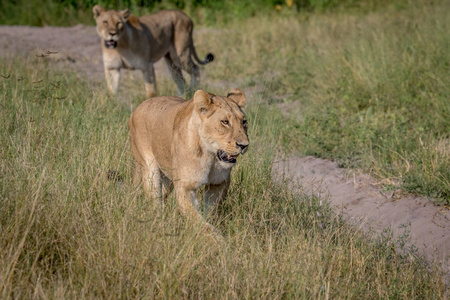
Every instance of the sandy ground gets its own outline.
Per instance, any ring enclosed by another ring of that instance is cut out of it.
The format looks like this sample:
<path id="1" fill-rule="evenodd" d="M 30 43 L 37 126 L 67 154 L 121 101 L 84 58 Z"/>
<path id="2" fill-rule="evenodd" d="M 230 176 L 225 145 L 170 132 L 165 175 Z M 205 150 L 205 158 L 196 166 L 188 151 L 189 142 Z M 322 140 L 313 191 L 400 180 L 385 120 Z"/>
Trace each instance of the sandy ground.
<path id="1" fill-rule="evenodd" d="M 423 254 L 430 260 L 441 261 L 445 273 L 450 277 L 449 249 L 450 245 L 450 214 L 445 208 L 434 206 L 427 199 L 398 192 L 386 192 L 376 186 L 376 181 L 368 176 L 340 168 L 333 162 L 312 157 L 292 157 L 277 161 L 274 166 L 274 172 L 281 178 L 288 178 L 296 189 L 325 196 L 337 213 L 341 214 L 357 225 L 380 232 L 386 229 L 392 230 L 397 238 L 409 232 L 412 242 L 418 249 L 419 253 Z M 94 27 L 78 25 L 70 28 L 52 27 L 41 28 L 25 26 L 0 26 L 0 56 L 49 57 L 54 59 L 56 65 L 72 67 L 83 76 L 104 85 L 104 77 L 100 43 Z M 169 75 L 163 62 L 157 62 L 156 67 L 156 77 Z"/>
<path id="2" fill-rule="evenodd" d="M 450 243 L 450 217 L 447 209 L 433 205 L 427 198 L 407 194 L 401 190 L 393 191 L 387 191 L 380 188 L 376 181 L 368 175 L 360 174 L 353 170 L 348 170 L 338 167 L 336 163 L 328 160 L 308 156 L 306 157 L 290 157 L 276 161 L 273 168 L 274 172 L 281 178 L 290 181 L 292 187 L 308 194 L 312 194 L 327 199 L 336 212 L 341 214 L 354 224 L 368 231 L 380 234 L 385 230 L 392 231 L 395 239 L 406 237 L 410 238 L 405 248 L 409 249 L 413 244 L 417 249 L 419 254 L 423 254 L 429 260 L 441 263 L 443 271 L 447 273 L 446 279 L 450 279 L 449 249 Z"/>

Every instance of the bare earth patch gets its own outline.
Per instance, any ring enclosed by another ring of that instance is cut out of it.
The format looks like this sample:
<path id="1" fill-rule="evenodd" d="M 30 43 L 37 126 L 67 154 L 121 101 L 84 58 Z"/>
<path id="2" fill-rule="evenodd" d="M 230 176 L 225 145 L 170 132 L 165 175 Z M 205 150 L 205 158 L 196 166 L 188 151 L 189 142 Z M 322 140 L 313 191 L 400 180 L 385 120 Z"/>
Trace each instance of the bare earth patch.
<path id="1" fill-rule="evenodd" d="M 450 236 L 450 220 L 448 210 L 434 205 L 426 198 L 407 194 L 400 191 L 387 191 L 376 186 L 376 181 L 368 175 L 358 174 L 354 171 L 339 168 L 335 162 L 308 156 L 306 157 L 292 157 L 276 161 L 273 170 L 280 177 L 291 181 L 293 187 L 307 193 L 326 197 L 335 211 L 342 214 L 354 224 L 368 230 L 380 233 L 384 230 L 392 230 L 395 239 L 407 235 L 411 238 L 410 242 L 428 259 L 442 262 L 443 271 L 447 273 L 447 279 L 450 272 L 449 256 Z"/>
<path id="2" fill-rule="evenodd" d="M 292 181 L 297 189 L 326 196 L 336 211 L 363 228 L 381 232 L 386 229 L 391 229 L 397 237 L 408 231 L 412 242 L 428 259 L 442 262 L 443 270 L 450 277 L 449 251 L 450 245 L 450 217 L 447 209 L 435 206 L 425 198 L 392 191 L 384 191 L 375 185 L 375 181 L 369 176 L 360 174 L 340 168 L 333 162 L 312 157 L 292 157 L 277 161 L 274 166 L 274 171 L 278 176 L 287 178 Z M 104 77 L 100 43 L 94 27 L 79 25 L 67 28 L 55 27 L 0 26 L 0 56 L 5 57 L 19 56 L 28 57 L 44 57 L 54 59 L 57 65 L 70 66 L 91 80 L 104 85 Z M 156 77 L 169 76 L 163 62 L 157 62 L 156 67 Z M 214 86 L 214 82 L 209 85 Z"/>

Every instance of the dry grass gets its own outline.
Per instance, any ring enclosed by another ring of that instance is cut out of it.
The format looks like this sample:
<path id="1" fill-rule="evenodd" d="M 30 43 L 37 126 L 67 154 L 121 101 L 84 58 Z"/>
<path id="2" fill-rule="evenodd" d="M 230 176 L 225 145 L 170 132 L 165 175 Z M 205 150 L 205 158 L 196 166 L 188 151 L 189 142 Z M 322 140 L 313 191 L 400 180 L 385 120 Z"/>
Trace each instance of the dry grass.
<path id="1" fill-rule="evenodd" d="M 143 100 L 142 82 L 123 82 L 122 90 L 136 87 L 137 91 L 115 99 L 106 95 L 103 88 L 86 82 L 69 72 L 57 70 L 40 59 L 0 61 L 0 74 L 11 77 L 0 79 L 0 292 L 2 298 L 181 298 L 346 298 L 445 299 L 449 294 L 435 265 L 426 264 L 415 253 L 403 254 L 389 235 L 372 240 L 334 215 L 321 199 L 292 193 L 286 184 L 272 180 L 271 165 L 275 150 L 300 147 L 299 151 L 340 158 L 349 166 L 351 162 L 370 170 L 381 170 L 380 177 L 430 176 L 427 182 L 436 183 L 435 168 L 445 168 L 448 144 L 444 135 L 449 121 L 441 118 L 448 106 L 448 92 L 444 48 L 449 18 L 440 9 L 420 2 L 422 6 L 402 11 L 395 10 L 369 15 L 333 15 L 277 17 L 253 19 L 223 29 L 199 31 L 195 41 L 201 54 L 211 49 L 218 61 L 204 69 L 204 89 L 220 94 L 233 87 L 243 88 L 251 98 L 249 113 L 251 148 L 233 171 L 230 194 L 219 215 L 210 220 L 223 234 L 225 241 L 219 242 L 177 213 L 173 199 L 162 209 L 155 209 L 140 190 L 131 187 L 132 159 L 128 141 L 127 121 L 133 107 Z M 271 104 L 298 100 L 300 109 L 294 120 L 286 120 Z M 158 83 L 162 94 L 175 94 L 175 84 L 162 78 Z M 123 178 L 122 182 L 107 181 L 108 170 L 117 171 Z M 425 70 L 419 81 L 409 75 L 416 65 Z M 424 115 L 425 103 L 430 103 L 430 113 Z M 414 157 L 431 162 L 418 165 Z M 424 61 L 415 62 L 415 57 L 426 57 Z M 442 190 L 449 182 L 436 185 Z"/>
<path id="2" fill-rule="evenodd" d="M 252 148 L 233 171 L 231 191 L 218 216 L 210 221 L 223 233 L 224 241 L 220 243 L 177 213 L 172 198 L 162 210 L 154 208 L 140 190 L 131 187 L 132 159 L 128 143 L 127 122 L 131 110 L 70 73 L 60 73 L 36 58 L 29 61 L 2 61 L 0 72 L 11 76 L 1 81 L 0 180 L 1 197 L 0 218 L 0 291 L 2 298 L 316 298 L 445 298 L 445 286 L 436 268 L 427 266 L 420 258 L 402 255 L 388 238 L 372 241 L 357 230 L 346 225 L 316 198 L 291 193 L 283 183 L 275 183 L 271 177 L 271 163 L 280 140 L 287 134 L 285 128 L 276 126 L 283 117 L 269 107 L 253 104 L 248 110 Z M 123 183 L 107 181 L 108 170 L 117 170 L 123 177 Z M 162 89 L 172 89 L 172 83 L 162 81 Z M 131 102 L 139 102 L 138 95 Z"/>
<path id="3" fill-rule="evenodd" d="M 436 1 L 432 3 L 418 0 L 393 4 L 380 11 L 363 14 L 345 12 L 314 15 L 302 14 L 281 18 L 270 16 L 251 19 L 244 23 L 240 22 L 217 33 L 211 32 L 199 36 L 196 41 L 201 45 L 207 45 L 218 58 L 214 68 L 205 68 L 206 78 L 213 78 L 211 88 L 217 88 L 213 82 L 225 80 L 254 92 L 253 98 L 267 104 L 289 104 L 292 119 L 277 126 L 291 127 L 292 134 L 284 142 L 286 147 L 301 154 L 335 159 L 344 167 L 357 167 L 410 192 L 426 195 L 443 204 L 450 204 L 450 161 L 446 150 L 436 150 L 435 144 L 449 139 L 450 125 L 450 79 L 449 64 L 450 42 L 449 38 L 450 18 L 448 1 Z"/>

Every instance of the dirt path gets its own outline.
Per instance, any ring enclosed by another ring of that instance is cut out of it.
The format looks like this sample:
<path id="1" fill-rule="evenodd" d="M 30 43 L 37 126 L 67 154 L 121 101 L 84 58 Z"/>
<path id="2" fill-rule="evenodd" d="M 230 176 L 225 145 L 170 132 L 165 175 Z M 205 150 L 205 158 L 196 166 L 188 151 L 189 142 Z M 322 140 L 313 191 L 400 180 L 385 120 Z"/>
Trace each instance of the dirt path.
<path id="1" fill-rule="evenodd" d="M 430 260 L 440 261 L 449 279 L 450 267 L 449 261 L 450 231 L 450 217 L 447 209 L 435 206 L 425 198 L 406 194 L 399 191 L 385 191 L 376 186 L 376 181 L 368 175 L 358 174 L 354 171 L 339 168 L 336 163 L 326 160 L 309 156 L 307 157 L 292 157 L 282 160 L 278 160 L 274 165 L 274 172 L 282 178 L 292 181 L 293 187 L 307 193 L 321 196 L 327 198 L 336 212 L 341 213 L 353 223 L 366 229 L 381 232 L 386 229 L 392 230 L 395 239 L 407 235 L 411 240 L 408 246 L 412 243 L 417 248 L 419 253 L 423 254 Z"/>
<path id="2" fill-rule="evenodd" d="M 384 192 L 374 185 L 375 181 L 367 175 L 359 175 L 344 169 L 339 168 L 333 162 L 312 157 L 292 157 L 285 160 L 278 161 L 274 166 L 274 171 L 280 176 L 290 178 L 298 189 L 327 196 L 332 206 L 349 219 L 366 228 L 370 227 L 379 232 L 389 227 L 397 237 L 408 231 L 415 245 L 428 259 L 440 261 L 446 259 L 443 263 L 443 268 L 449 279 L 450 275 L 449 251 L 450 245 L 450 215 L 448 211 L 440 207 L 433 206 L 427 199 L 415 196 L 410 196 L 392 192 Z M 94 27 L 78 25 L 70 28 L 48 27 L 41 28 L 24 26 L 0 26 L 0 56 L 47 57 L 55 60 L 57 65 L 72 67 L 82 75 L 103 85 L 104 77 L 99 40 Z M 156 76 L 169 76 L 163 63 L 159 61 L 156 65 Z"/>
<path id="3" fill-rule="evenodd" d="M 91 26 L 77 25 L 72 27 L 53 27 L 49 26 L 45 27 L 17 26 L 0 26 L 0 56 L 8 56 L 6 57 L 20 56 L 30 58 L 44 58 L 54 61 L 56 66 L 73 68 L 83 76 L 106 87 L 104 80 L 104 74 L 100 42 L 95 27 Z M 171 77 L 164 62 L 160 60 L 155 66 L 157 77 L 162 76 Z M 142 76 L 139 71 L 125 71 L 122 73 L 122 78 L 133 77 L 135 76 L 142 80 Z"/>

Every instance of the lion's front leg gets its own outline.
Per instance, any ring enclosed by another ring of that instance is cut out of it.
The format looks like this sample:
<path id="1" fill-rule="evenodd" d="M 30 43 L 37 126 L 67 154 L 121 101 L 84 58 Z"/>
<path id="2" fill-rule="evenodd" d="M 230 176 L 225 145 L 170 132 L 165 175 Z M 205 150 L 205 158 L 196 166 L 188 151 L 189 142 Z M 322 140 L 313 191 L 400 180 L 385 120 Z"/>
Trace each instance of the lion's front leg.
<path id="1" fill-rule="evenodd" d="M 145 83 L 146 94 L 148 98 L 149 98 L 153 97 L 157 95 L 156 82 L 156 78 L 153 63 L 148 64 L 148 68 L 142 71 L 143 72 L 143 76 Z"/>
<path id="2" fill-rule="evenodd" d="M 179 207 L 180 211 L 183 215 L 187 216 L 204 230 L 212 234 L 216 241 L 222 242 L 223 238 L 220 232 L 216 229 L 203 218 L 199 212 L 199 202 L 197 197 L 196 190 L 185 187 L 178 183 L 175 187 L 176 193 L 176 197 Z"/>
<path id="3" fill-rule="evenodd" d="M 105 75 L 108 89 L 113 95 L 117 95 L 118 91 L 119 84 L 120 80 L 120 69 L 112 69 L 105 67 Z"/>
<path id="4" fill-rule="evenodd" d="M 199 202 L 197 197 L 196 190 L 185 186 L 181 183 L 176 183 L 175 186 L 176 199 L 181 213 L 188 216 L 192 217 L 195 219 L 202 219 L 202 218 L 199 212 Z"/>
<path id="5" fill-rule="evenodd" d="M 207 216 L 212 215 L 215 211 L 220 202 L 225 198 L 228 191 L 229 185 L 230 184 L 229 180 L 227 180 L 218 185 L 213 185 L 213 184 L 206 186 L 204 196 L 204 215 Z"/>
<path id="6" fill-rule="evenodd" d="M 199 204 L 195 189 L 186 188 L 179 184 L 175 184 L 176 197 L 179 208 L 181 213 L 189 218 L 191 222 L 200 228 L 204 232 L 209 234 L 213 237 L 216 242 L 224 242 L 222 234 L 203 218 L 199 212 Z"/>

